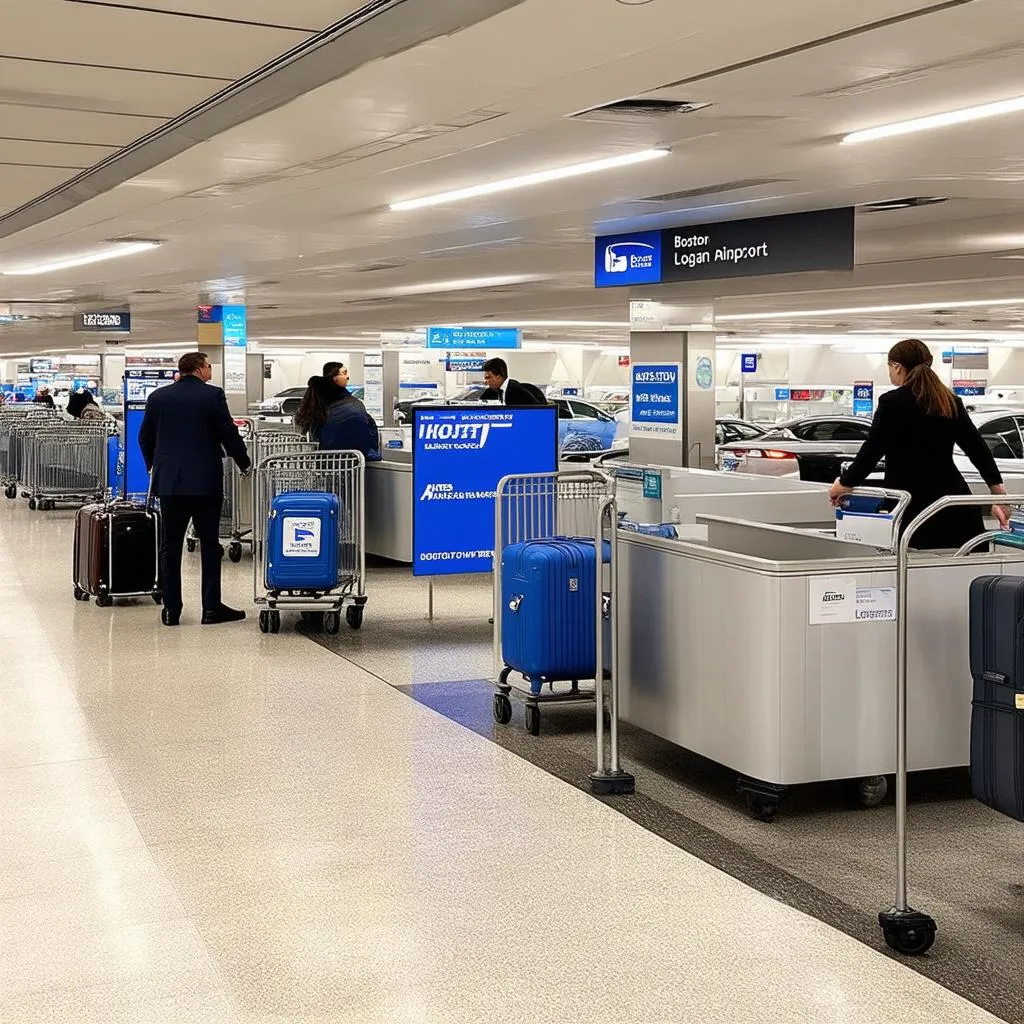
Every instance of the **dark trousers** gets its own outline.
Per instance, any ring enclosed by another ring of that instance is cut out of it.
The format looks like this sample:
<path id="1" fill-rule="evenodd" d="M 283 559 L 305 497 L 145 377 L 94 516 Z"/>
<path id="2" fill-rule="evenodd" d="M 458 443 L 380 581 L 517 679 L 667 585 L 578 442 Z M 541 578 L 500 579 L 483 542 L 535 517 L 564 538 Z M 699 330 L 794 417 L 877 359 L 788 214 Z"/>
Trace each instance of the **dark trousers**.
<path id="1" fill-rule="evenodd" d="M 160 496 L 160 504 L 163 530 L 160 549 L 161 583 L 164 607 L 174 614 L 180 613 L 183 604 L 182 593 L 181 564 L 184 543 L 190 519 L 194 525 L 196 535 L 200 545 L 202 569 L 202 604 L 204 612 L 215 612 L 221 608 L 221 559 L 219 528 L 223 499 L 221 495 L 211 496 Z"/>

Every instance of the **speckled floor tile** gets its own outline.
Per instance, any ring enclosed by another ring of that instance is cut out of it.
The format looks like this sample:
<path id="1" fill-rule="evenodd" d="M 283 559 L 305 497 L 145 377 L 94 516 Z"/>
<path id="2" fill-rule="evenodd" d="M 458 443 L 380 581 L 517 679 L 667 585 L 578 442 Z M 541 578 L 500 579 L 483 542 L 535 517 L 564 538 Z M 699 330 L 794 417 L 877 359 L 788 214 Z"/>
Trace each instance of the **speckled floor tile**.
<path id="1" fill-rule="evenodd" d="M 0 601 L 22 606 L 28 644 L 59 662 L 42 705 L 27 703 L 35 679 L 27 657 L 5 673 L 0 695 L 15 702 L 22 719 L 0 734 L 16 761 L 52 727 L 54 761 L 0 769 L 0 908 L 11 912 L 0 933 L 0 1018 L 5 1024 L 242 1021 L 248 1024 L 483 1024 L 729 1022 L 733 1024 L 935 1024 L 991 1024 L 996 1018 L 873 949 L 738 882 L 571 785 L 385 684 L 456 675 L 489 658 L 488 629 L 475 610 L 480 583 L 456 584 L 446 628 L 416 619 L 420 593 L 393 576 L 372 592 L 364 631 L 337 638 L 344 660 L 291 629 L 277 637 L 261 637 L 252 621 L 225 629 L 161 628 L 152 603 L 111 609 L 71 603 L 64 560 L 52 556 L 70 544 L 70 516 L 34 520 L 23 508 L 0 506 L 0 557 L 14 567 Z M 248 607 L 249 576 L 246 566 L 225 567 L 226 598 Z M 61 760 L 59 743 L 82 741 L 93 756 Z M 197 561 L 186 572 L 190 602 L 195 599 Z"/>

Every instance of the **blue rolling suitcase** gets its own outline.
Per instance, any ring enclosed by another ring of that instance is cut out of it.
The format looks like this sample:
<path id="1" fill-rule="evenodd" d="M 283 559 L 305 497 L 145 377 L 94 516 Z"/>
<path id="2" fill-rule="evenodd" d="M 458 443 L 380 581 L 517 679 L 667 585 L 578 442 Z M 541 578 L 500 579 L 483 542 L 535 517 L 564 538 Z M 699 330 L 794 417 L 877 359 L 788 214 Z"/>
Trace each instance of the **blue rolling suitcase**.
<path id="1" fill-rule="evenodd" d="M 974 579 L 970 591 L 970 665 L 973 681 L 970 759 L 972 790 L 978 800 L 1012 818 L 1024 822 L 1024 577 L 990 576 Z"/>
<path id="2" fill-rule="evenodd" d="M 324 492 L 293 492 L 278 495 L 272 500 L 267 535 L 266 584 L 271 591 L 296 591 L 319 592 L 333 590 L 339 583 L 339 544 L 340 501 L 337 495 Z"/>
<path id="3" fill-rule="evenodd" d="M 502 555 L 502 657 L 508 667 L 522 674 L 531 685 L 531 692 L 538 695 L 544 682 L 594 679 L 596 671 L 596 555 L 593 541 L 557 538 L 549 540 L 523 542 L 506 547 Z"/>

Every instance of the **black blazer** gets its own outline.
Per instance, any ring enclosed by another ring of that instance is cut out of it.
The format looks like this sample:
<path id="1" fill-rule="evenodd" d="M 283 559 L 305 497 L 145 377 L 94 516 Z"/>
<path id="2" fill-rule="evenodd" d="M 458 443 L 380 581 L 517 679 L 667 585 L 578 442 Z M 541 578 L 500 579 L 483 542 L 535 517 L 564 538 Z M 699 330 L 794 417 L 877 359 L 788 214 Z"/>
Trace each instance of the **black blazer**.
<path id="1" fill-rule="evenodd" d="M 929 505 L 943 496 L 970 494 L 970 488 L 952 460 L 954 446 L 959 446 L 989 486 L 1002 483 L 1002 477 L 987 445 L 957 396 L 957 416 L 953 419 L 927 415 L 919 408 L 910 388 L 901 387 L 880 397 L 868 438 L 840 482 L 846 487 L 861 486 L 884 455 L 885 461 L 885 487 L 909 491 L 912 500 L 903 520 L 904 526 Z M 917 548 L 951 548 L 960 546 L 984 531 L 982 509 L 949 509 L 938 515 L 915 534 L 913 546 Z"/>
<path id="2" fill-rule="evenodd" d="M 533 393 L 518 381 L 509 378 L 506 383 L 504 404 L 510 406 L 529 406 L 541 404 Z M 500 393 L 495 389 L 487 389 L 481 396 L 482 401 L 495 401 L 500 399 Z"/>
<path id="3" fill-rule="evenodd" d="M 223 459 L 225 451 L 243 471 L 251 467 L 246 447 L 232 418 L 222 389 L 205 384 L 196 377 L 189 374 L 174 384 L 154 391 L 149 397 L 139 435 L 139 443 L 147 467 L 153 474 L 153 493 L 159 496 L 216 496 L 223 493 Z"/>

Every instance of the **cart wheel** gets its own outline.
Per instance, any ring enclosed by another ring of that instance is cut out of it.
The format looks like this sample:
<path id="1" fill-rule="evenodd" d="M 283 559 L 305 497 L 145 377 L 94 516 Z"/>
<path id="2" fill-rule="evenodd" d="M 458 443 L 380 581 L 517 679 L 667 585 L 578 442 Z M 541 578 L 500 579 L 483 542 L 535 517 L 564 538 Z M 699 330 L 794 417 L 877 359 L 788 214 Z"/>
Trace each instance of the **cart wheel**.
<path id="1" fill-rule="evenodd" d="M 493 699 L 492 711 L 495 722 L 501 725 L 505 725 L 509 724 L 512 718 L 512 707 L 511 702 L 508 696 L 504 694 L 496 694 Z"/>
<path id="2" fill-rule="evenodd" d="M 37 507 L 37 503 L 35 498 L 30 498 L 28 504 L 29 509 L 32 511 L 36 511 Z"/>
<path id="3" fill-rule="evenodd" d="M 5 495 L 7 499 L 12 500 L 16 499 L 17 495 L 17 490 L 16 486 L 12 485 L 8 485 L 5 491 Z"/>
<path id="4" fill-rule="evenodd" d="M 358 630 L 362 628 L 363 620 L 364 606 L 360 605 L 350 605 L 346 610 L 346 620 L 349 627 L 354 630 Z"/>
<path id="5" fill-rule="evenodd" d="M 96 606 L 103 608 L 110 608 L 113 604 L 113 598 L 107 593 L 101 593 L 96 598 Z"/>
<path id="6" fill-rule="evenodd" d="M 770 822 L 774 820 L 779 807 L 779 798 L 748 791 L 745 794 L 747 810 L 754 819 L 764 822 Z"/>
<path id="7" fill-rule="evenodd" d="M 281 627 L 281 613 L 276 610 L 272 610 L 269 614 L 269 620 L 270 632 L 273 634 L 279 634 Z"/>
<path id="8" fill-rule="evenodd" d="M 190 553 L 194 553 L 197 549 L 197 541 L 192 538 L 187 538 L 186 543 L 187 551 Z"/>
<path id="9" fill-rule="evenodd" d="M 270 632 L 270 625 L 269 612 L 265 610 L 261 610 L 259 613 L 259 628 L 262 634 L 267 634 Z"/>
<path id="10" fill-rule="evenodd" d="M 339 612 L 330 612 L 324 614 L 323 620 L 324 624 L 323 628 L 325 633 L 329 635 L 336 635 L 340 632 L 341 624 L 341 617 Z"/>
<path id="11" fill-rule="evenodd" d="M 527 704 L 525 708 L 525 723 L 527 731 L 533 736 L 538 736 L 540 732 L 541 717 L 539 708 L 535 705 Z"/>
<path id="12" fill-rule="evenodd" d="M 934 944 L 936 927 L 934 922 L 925 915 L 918 915 L 918 919 L 904 924 L 883 923 L 883 932 L 887 946 L 898 953 L 911 956 L 919 956 L 925 954 Z"/>
<path id="13" fill-rule="evenodd" d="M 240 563 L 243 553 L 241 544 L 237 543 L 231 543 L 228 549 L 228 558 L 233 563 Z"/>
<path id="14" fill-rule="evenodd" d="M 885 776 L 874 776 L 858 780 L 858 803 L 863 808 L 873 808 L 879 806 L 887 796 L 888 790 L 888 782 Z"/>

